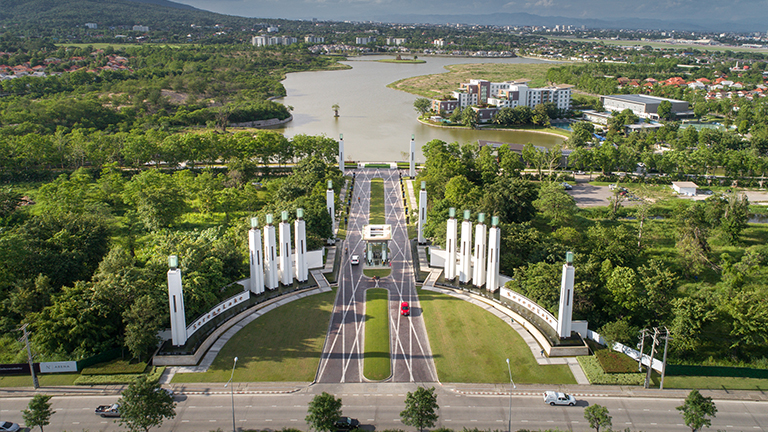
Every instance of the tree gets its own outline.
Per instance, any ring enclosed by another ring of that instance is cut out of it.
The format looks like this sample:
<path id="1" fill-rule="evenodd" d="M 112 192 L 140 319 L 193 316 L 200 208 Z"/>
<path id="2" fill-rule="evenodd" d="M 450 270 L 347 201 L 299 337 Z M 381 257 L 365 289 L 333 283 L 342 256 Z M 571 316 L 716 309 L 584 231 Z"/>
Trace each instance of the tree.
<path id="1" fill-rule="evenodd" d="M 28 408 L 22 411 L 22 416 L 27 427 L 30 429 L 40 425 L 41 432 L 45 432 L 43 427 L 50 424 L 50 417 L 56 412 L 51 409 L 51 405 L 49 402 L 52 396 L 41 394 L 37 394 L 29 401 Z"/>
<path id="2" fill-rule="evenodd" d="M 669 120 L 671 116 L 672 112 L 672 106 L 671 102 L 667 100 L 662 100 L 657 109 L 657 113 L 660 118 L 664 120 Z"/>
<path id="3" fill-rule="evenodd" d="M 595 428 L 596 432 L 599 432 L 601 427 L 606 427 L 610 428 L 612 425 L 611 419 L 613 418 L 607 413 L 609 412 L 607 408 L 600 405 L 595 404 L 585 408 L 584 413 L 584 417 L 589 423 L 591 428 Z"/>
<path id="4" fill-rule="evenodd" d="M 471 108 L 473 107 L 466 107 L 461 113 L 461 121 L 464 126 L 473 129 L 477 126 L 478 120 L 478 113 Z"/>
<path id="5" fill-rule="evenodd" d="M 175 408 L 176 404 L 173 400 L 172 396 L 161 388 L 157 380 L 150 379 L 147 375 L 140 375 L 135 381 L 128 385 L 118 402 L 120 414 L 120 424 L 128 427 L 130 432 L 147 432 L 153 427 L 159 427 L 165 418 L 170 419 L 176 417 Z"/>
<path id="6" fill-rule="evenodd" d="M 549 224 L 555 229 L 572 223 L 577 210 L 576 204 L 574 200 L 563 188 L 560 184 L 550 182 L 541 186 L 539 193 L 539 198 L 534 201 L 533 205 L 549 220 Z"/>
<path id="7" fill-rule="evenodd" d="M 682 413 L 685 424 L 690 427 L 692 432 L 697 432 L 704 426 L 709 427 L 712 421 L 707 417 L 715 417 L 717 409 L 711 397 L 703 397 L 698 390 L 694 389 L 689 394 L 682 405 L 675 408 Z"/>
<path id="8" fill-rule="evenodd" d="M 332 430 L 334 423 L 341 415 L 342 400 L 324 392 L 322 394 L 316 395 L 310 403 L 308 409 L 308 415 L 304 418 L 309 427 L 319 432 L 327 432 Z"/>
<path id="9" fill-rule="evenodd" d="M 334 104 L 332 105 L 332 109 L 334 112 L 334 117 L 339 117 L 339 116 L 338 112 L 340 108 L 338 104 Z"/>
<path id="10" fill-rule="evenodd" d="M 159 340 L 157 333 L 166 319 L 166 315 L 158 313 L 147 313 L 147 311 L 155 311 L 162 310 L 161 303 L 150 295 L 144 295 L 136 300 L 130 308 L 123 313 L 123 318 L 125 326 L 125 343 L 132 355 L 141 361 L 143 355 L 149 353 L 152 349 L 157 347 Z"/>
<path id="11" fill-rule="evenodd" d="M 437 398 L 434 387 L 427 389 L 423 387 L 419 387 L 414 393 L 408 392 L 405 401 L 405 409 L 400 413 L 401 421 L 404 425 L 416 427 L 421 431 L 426 427 L 432 427 L 436 424 L 438 417 L 436 410 L 440 408 L 437 403 Z"/>
<path id="12" fill-rule="evenodd" d="M 431 101 L 426 98 L 417 98 L 413 104 L 415 110 L 422 116 L 429 112 L 431 108 Z"/>

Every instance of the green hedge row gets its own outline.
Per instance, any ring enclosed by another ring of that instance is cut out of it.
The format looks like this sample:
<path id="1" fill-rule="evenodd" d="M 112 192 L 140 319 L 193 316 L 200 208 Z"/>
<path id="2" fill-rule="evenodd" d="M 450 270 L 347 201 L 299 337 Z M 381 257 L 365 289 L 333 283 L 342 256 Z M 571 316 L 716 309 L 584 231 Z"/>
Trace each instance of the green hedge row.
<path id="1" fill-rule="evenodd" d="M 129 384 L 133 382 L 140 374 L 113 374 L 109 375 L 82 375 L 74 381 L 74 385 L 96 385 Z M 150 379 L 154 380 L 158 380 L 166 368 L 163 366 L 161 367 L 153 367 L 153 370 L 148 374 Z"/>
<path id="2" fill-rule="evenodd" d="M 113 361 L 95 366 L 85 368 L 81 371 L 81 375 L 107 375 L 130 374 L 140 374 L 145 372 L 147 365 L 145 362 L 131 364 L 128 360 L 113 360 Z"/>
<path id="3" fill-rule="evenodd" d="M 758 378 L 763 379 L 768 379 L 768 370 L 762 369 L 745 368 L 739 367 L 717 366 L 707 366 L 679 365 L 667 364 L 666 369 L 666 375 L 671 376 L 703 376 L 726 377 Z"/>
<path id="4" fill-rule="evenodd" d="M 602 385 L 643 385 L 645 378 L 645 374 L 641 373 L 623 373 L 607 374 L 601 367 L 599 362 L 595 356 L 579 356 L 577 359 L 591 384 Z"/>

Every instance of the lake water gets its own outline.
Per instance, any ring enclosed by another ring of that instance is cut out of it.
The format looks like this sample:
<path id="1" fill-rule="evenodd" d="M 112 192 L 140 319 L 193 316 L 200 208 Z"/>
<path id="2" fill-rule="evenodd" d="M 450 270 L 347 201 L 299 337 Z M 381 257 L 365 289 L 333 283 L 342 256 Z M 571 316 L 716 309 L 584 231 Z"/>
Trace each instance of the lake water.
<path id="1" fill-rule="evenodd" d="M 532 143 L 536 145 L 550 147 L 563 141 L 563 137 L 524 131 L 490 131 L 432 127 L 419 123 L 413 103 L 417 96 L 385 87 L 390 83 L 409 77 L 446 72 L 445 65 L 471 63 L 546 63 L 540 60 L 518 58 L 496 59 L 437 57 L 421 57 L 427 63 L 415 64 L 403 64 L 383 63 L 376 60 L 392 56 L 362 56 L 341 62 L 353 67 L 347 70 L 290 73 L 283 82 L 288 96 L 277 101 L 293 107 L 294 119 L 279 129 L 289 138 L 298 134 L 319 135 L 323 134 L 336 139 L 343 133 L 347 160 L 364 161 L 384 161 L 407 160 L 411 135 L 415 135 L 417 151 L 416 162 L 424 162 L 420 147 L 433 139 L 463 143 L 485 140 L 521 144 Z M 339 117 L 335 118 L 331 106 L 339 104 Z"/>

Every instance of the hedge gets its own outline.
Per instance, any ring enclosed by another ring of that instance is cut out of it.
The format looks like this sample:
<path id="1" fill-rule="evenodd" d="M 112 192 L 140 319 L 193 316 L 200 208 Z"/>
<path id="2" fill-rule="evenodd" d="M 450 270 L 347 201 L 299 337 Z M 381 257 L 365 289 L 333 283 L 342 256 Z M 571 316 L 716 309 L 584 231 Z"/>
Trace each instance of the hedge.
<path id="1" fill-rule="evenodd" d="M 638 362 L 634 360 L 622 353 L 606 349 L 602 349 L 595 352 L 595 356 L 605 373 L 630 373 L 637 372 L 638 368 Z"/>
<path id="2" fill-rule="evenodd" d="M 645 380 L 645 373 L 624 373 L 606 374 L 603 370 L 595 356 L 581 356 L 576 358 L 591 384 L 604 385 L 643 385 Z"/>
<path id="3" fill-rule="evenodd" d="M 147 369 L 147 362 L 141 362 L 132 364 L 126 360 L 113 360 L 113 361 L 95 366 L 85 368 L 81 371 L 81 375 L 108 375 L 131 374 L 141 374 Z"/>
<path id="4" fill-rule="evenodd" d="M 101 385 L 124 384 L 130 384 L 135 381 L 137 377 L 142 374 L 112 374 L 110 375 L 82 375 L 74 381 L 74 385 Z M 153 367 L 153 370 L 148 375 L 151 380 L 158 380 L 166 368 L 164 367 Z"/>
<path id="5" fill-rule="evenodd" d="M 666 369 L 666 375 L 671 376 L 699 376 L 722 377 L 730 377 L 753 378 L 768 379 L 768 370 L 764 369 L 758 369 L 738 367 L 718 366 L 707 366 L 679 365 L 667 364 Z"/>

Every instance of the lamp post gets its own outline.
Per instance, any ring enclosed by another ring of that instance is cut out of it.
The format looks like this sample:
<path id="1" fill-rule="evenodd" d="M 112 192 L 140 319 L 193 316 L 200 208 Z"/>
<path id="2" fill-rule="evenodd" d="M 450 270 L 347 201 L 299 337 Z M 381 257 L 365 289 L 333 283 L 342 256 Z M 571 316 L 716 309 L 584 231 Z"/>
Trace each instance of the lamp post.
<path id="1" fill-rule="evenodd" d="M 224 387 L 230 386 L 231 392 L 232 410 L 232 412 L 233 432 L 236 432 L 235 418 L 234 399 L 234 387 L 232 384 L 231 386 L 233 378 L 234 372 L 238 358 L 239 357 L 234 357 L 234 361 L 231 375 L 230 380 L 226 383 Z"/>
<path id="2" fill-rule="evenodd" d="M 512 392 L 510 389 L 509 406 L 509 413 L 508 428 L 508 432 L 511 432 L 511 419 L 512 397 Z M 512 389 L 516 389 L 516 386 L 513 381 L 511 373 L 511 370 L 509 358 L 507 358 L 506 361 L 508 368 L 509 375 L 511 386 L 512 384 Z"/>

